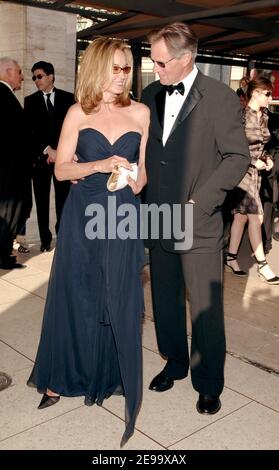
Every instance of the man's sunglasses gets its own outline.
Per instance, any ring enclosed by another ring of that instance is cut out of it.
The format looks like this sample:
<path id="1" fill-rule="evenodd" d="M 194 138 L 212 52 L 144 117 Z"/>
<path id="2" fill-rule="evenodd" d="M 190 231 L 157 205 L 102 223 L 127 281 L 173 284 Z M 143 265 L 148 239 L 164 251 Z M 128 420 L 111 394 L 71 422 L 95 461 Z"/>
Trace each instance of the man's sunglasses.
<path id="1" fill-rule="evenodd" d="M 37 74 L 39 75 L 34 75 L 32 76 L 32 80 L 35 81 L 38 79 L 40 80 L 45 76 L 47 75 Z"/>
<path id="2" fill-rule="evenodd" d="M 157 64 L 160 68 L 165 68 L 168 63 L 176 58 L 177 57 L 172 57 L 174 58 L 171 58 L 167 61 L 165 62 L 153 60 L 151 57 L 151 59 L 153 63 L 153 64 Z"/>
<path id="3" fill-rule="evenodd" d="M 127 66 L 121 67 L 117 65 L 113 65 L 113 74 L 119 74 L 122 70 L 126 76 L 127 75 L 129 74 L 131 70 L 131 66 L 125 65 Z"/>

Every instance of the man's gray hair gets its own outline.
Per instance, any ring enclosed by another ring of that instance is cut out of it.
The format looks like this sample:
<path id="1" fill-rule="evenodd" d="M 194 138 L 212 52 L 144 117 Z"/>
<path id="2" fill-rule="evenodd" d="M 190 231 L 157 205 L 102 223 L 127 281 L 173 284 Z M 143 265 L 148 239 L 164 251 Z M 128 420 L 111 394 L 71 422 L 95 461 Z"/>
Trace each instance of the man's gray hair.
<path id="1" fill-rule="evenodd" d="M 151 43 L 152 44 L 162 39 L 164 40 L 169 51 L 175 57 L 179 57 L 185 53 L 190 51 L 194 60 L 197 54 L 198 43 L 198 39 L 194 31 L 189 28 L 185 23 L 176 22 L 164 26 L 160 29 L 154 30 L 148 35 L 148 38 Z"/>
<path id="2" fill-rule="evenodd" d="M 18 64 L 17 61 L 9 57 L 1 57 L 0 60 L 0 76 L 6 72 L 8 70 L 6 69 L 12 68 L 19 65 Z"/>

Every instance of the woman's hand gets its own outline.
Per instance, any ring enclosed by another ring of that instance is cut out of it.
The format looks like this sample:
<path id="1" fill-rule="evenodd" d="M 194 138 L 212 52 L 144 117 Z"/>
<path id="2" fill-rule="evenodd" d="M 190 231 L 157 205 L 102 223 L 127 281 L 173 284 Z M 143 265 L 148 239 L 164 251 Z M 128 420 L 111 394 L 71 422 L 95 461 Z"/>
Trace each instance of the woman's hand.
<path id="1" fill-rule="evenodd" d="M 128 184 L 131 188 L 134 194 L 136 195 L 140 193 L 143 187 L 141 184 L 137 183 L 134 179 L 129 176 L 127 176 L 127 180 Z"/>
<path id="2" fill-rule="evenodd" d="M 78 156 L 75 154 L 72 161 L 74 163 L 78 163 Z M 72 185 L 73 184 L 77 184 L 79 180 L 71 180 Z M 84 180 L 86 178 L 80 178 L 80 180 Z"/>
<path id="3" fill-rule="evenodd" d="M 99 160 L 96 164 L 96 168 L 98 172 L 103 173 L 111 173 L 111 172 L 115 173 L 119 173 L 118 170 L 118 166 L 121 166 L 129 170 L 133 169 L 132 168 L 131 164 L 129 162 L 126 158 L 115 155 L 113 156 L 103 160 Z"/>
<path id="4" fill-rule="evenodd" d="M 272 169 L 274 165 L 274 164 L 273 160 L 269 157 L 267 159 L 266 166 L 265 170 L 268 171 Z"/>

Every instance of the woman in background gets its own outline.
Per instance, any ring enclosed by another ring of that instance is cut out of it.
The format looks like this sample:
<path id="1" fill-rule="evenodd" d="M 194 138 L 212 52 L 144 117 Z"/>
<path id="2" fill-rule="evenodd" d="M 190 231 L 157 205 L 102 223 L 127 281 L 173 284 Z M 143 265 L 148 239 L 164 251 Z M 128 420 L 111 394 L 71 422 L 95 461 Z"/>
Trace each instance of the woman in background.
<path id="1" fill-rule="evenodd" d="M 270 140 L 270 133 L 268 129 L 268 120 L 267 107 L 272 97 L 272 84 L 266 77 L 258 77 L 248 82 L 247 91 L 248 104 L 244 111 L 244 118 L 245 132 L 248 140 L 251 159 L 251 163 L 247 173 L 238 186 L 242 192 L 242 197 L 233 210 L 234 217 L 231 229 L 229 248 L 225 261 L 227 269 L 237 276 L 248 276 L 245 272 L 240 269 L 237 260 L 237 255 L 240 243 L 242 238 L 245 225 L 248 221 L 248 235 L 258 266 L 258 273 L 261 278 L 269 284 L 279 284 L 279 277 L 275 275 L 269 266 L 265 258 L 262 237 L 261 226 L 263 222 L 263 209 L 259 194 L 261 182 L 260 170 L 269 171 L 273 166 L 273 162 L 270 156 L 264 149 L 265 145 Z"/>

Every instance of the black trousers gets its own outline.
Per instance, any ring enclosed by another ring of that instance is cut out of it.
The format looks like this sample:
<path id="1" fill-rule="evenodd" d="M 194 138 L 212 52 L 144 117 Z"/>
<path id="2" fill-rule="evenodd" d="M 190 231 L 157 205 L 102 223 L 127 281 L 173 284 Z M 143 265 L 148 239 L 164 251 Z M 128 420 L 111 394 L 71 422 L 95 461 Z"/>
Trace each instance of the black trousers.
<path id="1" fill-rule="evenodd" d="M 203 394 L 220 395 L 223 389 L 224 383 L 225 342 L 223 306 L 223 261 L 222 253 L 190 254 L 178 254 L 166 252 L 158 241 L 154 248 L 150 250 L 151 283 L 154 318 L 159 349 L 161 354 L 168 359 L 165 370 L 169 377 L 176 379 L 186 377 L 190 364 L 192 384 L 195 390 Z M 185 288 L 188 290 L 190 304 L 192 327 L 192 334 L 191 351 L 189 355 L 187 342 Z"/>
<path id="2" fill-rule="evenodd" d="M 22 201 L 18 195 L 7 194 L 0 198 L 0 263 L 4 264 L 10 261 L 10 257 L 12 254 L 13 246 L 13 242 L 17 232 L 20 215 Z"/>
<path id="3" fill-rule="evenodd" d="M 55 194 L 55 199 L 56 217 L 57 221 L 55 227 L 56 233 L 58 233 L 60 220 L 64 204 L 69 192 L 70 186 L 70 181 L 65 181 L 61 182 L 56 179 L 54 175 L 54 164 L 49 164 L 45 163 L 40 163 L 33 167 L 33 185 L 36 204 L 38 224 L 41 243 L 45 245 L 49 244 L 52 239 L 52 234 L 49 228 L 50 191 L 52 178 L 53 178 Z"/>

